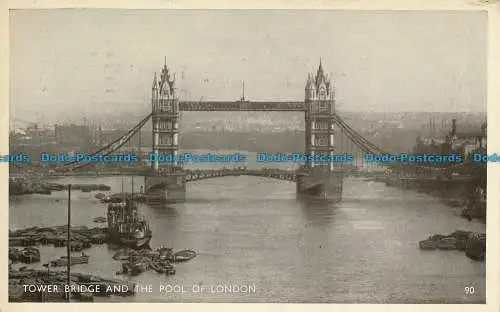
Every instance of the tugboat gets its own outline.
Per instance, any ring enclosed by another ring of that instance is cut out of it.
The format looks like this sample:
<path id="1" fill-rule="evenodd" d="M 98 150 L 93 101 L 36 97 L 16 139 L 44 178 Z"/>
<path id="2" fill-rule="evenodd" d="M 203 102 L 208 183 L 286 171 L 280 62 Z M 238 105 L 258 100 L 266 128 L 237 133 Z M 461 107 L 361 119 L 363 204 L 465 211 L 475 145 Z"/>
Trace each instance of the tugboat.
<path id="1" fill-rule="evenodd" d="M 152 237 L 152 232 L 148 223 L 143 216 L 138 213 L 138 207 L 135 201 L 130 198 L 126 198 L 125 200 L 119 203 L 110 203 L 108 206 L 107 221 L 108 219 L 108 242 L 131 248 L 136 250 L 149 247 L 149 243 Z"/>
<path id="2" fill-rule="evenodd" d="M 112 243 L 134 249 L 139 249 L 147 247 L 152 237 L 152 232 L 147 221 L 142 216 L 138 214 L 136 203 L 130 199 L 126 199 L 126 201 L 121 203 L 110 203 L 108 206 L 108 240 Z"/>

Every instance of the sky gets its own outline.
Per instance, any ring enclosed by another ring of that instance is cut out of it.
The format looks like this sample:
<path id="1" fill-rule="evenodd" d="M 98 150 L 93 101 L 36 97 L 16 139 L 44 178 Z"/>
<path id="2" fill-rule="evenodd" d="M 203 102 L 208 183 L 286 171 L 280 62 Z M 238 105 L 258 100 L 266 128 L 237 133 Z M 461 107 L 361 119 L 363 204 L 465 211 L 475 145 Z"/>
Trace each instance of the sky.
<path id="1" fill-rule="evenodd" d="M 338 111 L 486 111 L 487 55 L 487 13 L 458 11 L 308 11 L 208 11 L 69 9 L 52 10 L 13 10 L 10 15 L 10 103 L 11 117 L 28 120 L 39 118 L 54 122 L 66 116 L 80 116 L 89 112 L 141 112 L 149 110 L 153 75 L 160 72 L 165 56 L 168 67 L 175 73 L 180 100 L 235 100 L 240 99 L 243 79 L 245 83 L 245 97 L 249 100 L 303 100 L 305 83 L 309 72 L 315 72 L 321 58 L 325 71 L 334 79 Z"/>

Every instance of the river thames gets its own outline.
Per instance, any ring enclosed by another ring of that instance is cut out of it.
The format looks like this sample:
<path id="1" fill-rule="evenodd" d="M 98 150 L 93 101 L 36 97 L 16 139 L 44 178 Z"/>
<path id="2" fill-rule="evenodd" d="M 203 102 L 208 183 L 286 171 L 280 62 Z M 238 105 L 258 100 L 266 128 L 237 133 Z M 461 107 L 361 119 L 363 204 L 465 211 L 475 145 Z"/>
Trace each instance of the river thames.
<path id="1" fill-rule="evenodd" d="M 121 262 L 111 259 L 116 250 L 106 245 L 99 245 L 85 251 L 90 257 L 89 264 L 72 266 L 73 271 L 108 277 L 129 279 L 152 291 L 138 293 L 133 297 L 95 298 L 100 301 L 178 302 L 385 303 L 485 303 L 485 263 L 469 260 L 462 251 L 425 251 L 419 249 L 418 242 L 433 234 L 446 234 L 458 230 L 485 232 L 485 225 L 475 221 L 469 222 L 459 216 L 460 209 L 446 206 L 437 198 L 410 190 L 403 190 L 359 178 L 347 178 L 344 182 L 344 200 L 337 204 L 306 204 L 295 201 L 295 183 L 262 178 L 241 176 L 218 178 L 188 183 L 186 203 L 158 206 L 141 204 L 140 211 L 149 221 L 153 231 L 151 247 L 167 246 L 177 250 L 187 248 L 196 250 L 198 254 L 193 260 L 176 265 L 176 275 L 166 276 L 150 271 L 134 277 L 115 276 L 116 272 L 121 270 Z M 64 225 L 67 220 L 67 191 L 61 191 L 46 195 L 29 195 L 10 198 L 9 216 L 10 230 L 34 226 Z M 85 193 L 76 190 L 72 194 L 72 225 L 99 226 L 92 220 L 99 216 L 105 217 L 107 206 L 93 197 L 97 192 Z M 111 192 L 120 192 L 123 184 L 126 191 L 131 191 L 131 177 L 122 177 L 75 178 L 71 177 L 54 181 L 61 183 L 103 183 L 111 186 Z M 67 249 L 41 246 L 42 263 L 30 266 L 40 267 L 44 263 L 64 255 Z M 134 184 L 136 192 L 144 182 L 143 177 L 135 177 Z M 465 287 L 474 287 L 474 295 L 464 293 Z"/>

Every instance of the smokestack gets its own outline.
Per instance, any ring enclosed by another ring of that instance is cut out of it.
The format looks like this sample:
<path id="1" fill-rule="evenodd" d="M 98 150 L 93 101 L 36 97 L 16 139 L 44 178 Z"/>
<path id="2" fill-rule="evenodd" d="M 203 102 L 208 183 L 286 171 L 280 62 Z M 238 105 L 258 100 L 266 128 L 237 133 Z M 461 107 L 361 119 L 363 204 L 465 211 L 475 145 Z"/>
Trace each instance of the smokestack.
<path id="1" fill-rule="evenodd" d="M 433 116 L 431 117 L 431 121 L 432 137 L 436 136 L 435 135 L 435 116 Z"/>
<path id="2" fill-rule="evenodd" d="M 435 136 L 437 132 L 436 127 L 436 121 L 437 117 L 435 115 L 433 118 L 433 132 Z"/>
<path id="3" fill-rule="evenodd" d="M 452 130 L 451 134 L 452 136 L 456 135 L 456 118 L 453 118 L 452 121 Z"/>

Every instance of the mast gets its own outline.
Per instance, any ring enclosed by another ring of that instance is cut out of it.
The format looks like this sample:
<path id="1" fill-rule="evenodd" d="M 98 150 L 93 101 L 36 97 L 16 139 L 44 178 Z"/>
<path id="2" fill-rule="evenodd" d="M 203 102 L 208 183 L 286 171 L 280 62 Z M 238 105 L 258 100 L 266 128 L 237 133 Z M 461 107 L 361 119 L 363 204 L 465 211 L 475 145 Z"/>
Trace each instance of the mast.
<path id="1" fill-rule="evenodd" d="M 71 240 L 71 194 L 72 184 L 68 184 L 68 198 L 67 219 L 67 284 L 69 288 L 71 281 Z M 67 301 L 70 302 L 71 292 L 67 292 Z"/>
<path id="2" fill-rule="evenodd" d="M 121 177 L 121 191 L 123 200 L 125 201 L 124 198 L 125 200 L 124 189 L 124 183 L 123 174 Z"/>
<path id="3" fill-rule="evenodd" d="M 242 102 L 246 101 L 245 100 L 245 90 L 244 79 L 242 82 L 242 96 L 240 100 Z"/>

